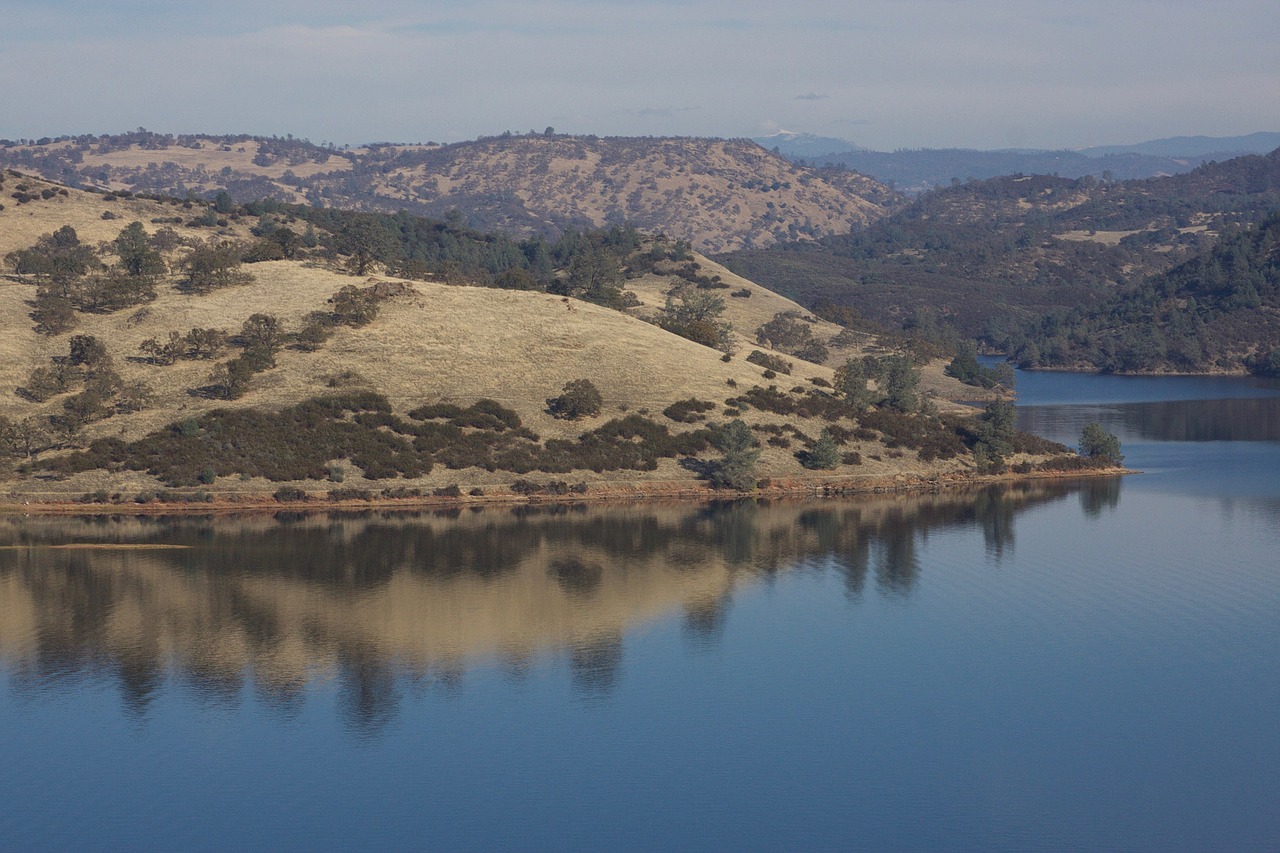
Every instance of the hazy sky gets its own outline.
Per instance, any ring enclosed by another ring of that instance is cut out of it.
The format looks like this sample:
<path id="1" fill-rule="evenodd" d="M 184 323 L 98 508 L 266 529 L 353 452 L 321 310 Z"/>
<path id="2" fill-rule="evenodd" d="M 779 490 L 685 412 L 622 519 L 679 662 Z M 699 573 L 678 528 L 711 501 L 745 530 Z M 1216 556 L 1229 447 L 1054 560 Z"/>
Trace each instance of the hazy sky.
<path id="1" fill-rule="evenodd" d="M 849 139 L 867 147 L 1077 147 L 1187 134 L 1230 135 L 1280 128 L 1280 5 L 1274 0 L 773 0 L 607 0 L 386 2 L 382 0 L 203 0 L 4 0 L 0 37 L 0 137 L 16 138 L 147 129 L 168 132 L 291 134 L 317 142 L 452 141 L 511 129 L 623 135 L 758 136 L 780 127 Z"/>

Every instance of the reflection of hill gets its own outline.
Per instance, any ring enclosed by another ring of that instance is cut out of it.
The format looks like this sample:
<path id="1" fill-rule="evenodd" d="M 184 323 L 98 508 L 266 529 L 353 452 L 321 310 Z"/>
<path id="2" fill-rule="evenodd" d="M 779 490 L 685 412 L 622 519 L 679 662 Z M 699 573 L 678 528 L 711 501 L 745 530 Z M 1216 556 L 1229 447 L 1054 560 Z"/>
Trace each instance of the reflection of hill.
<path id="1" fill-rule="evenodd" d="M 1127 427 L 1147 439 L 1163 441 L 1280 441 L 1280 397 L 1260 398 L 1151 402 L 1121 406 L 1121 414 Z"/>
<path id="2" fill-rule="evenodd" d="M 0 661 L 22 681 L 40 683 L 105 672 L 116 675 L 131 702 L 143 702 L 168 670 L 178 672 L 203 691 L 235 690 L 247 677 L 268 694 L 287 698 L 317 675 L 339 674 L 361 719 L 376 717 L 400 670 L 454 679 L 475 658 L 497 656 L 517 668 L 538 652 L 566 650 L 578 687 L 606 691 L 617 676 L 623 635 L 637 624 L 683 610 L 690 640 L 714 643 L 728 598 L 738 584 L 818 558 L 843 574 L 851 594 L 863 591 L 869 574 L 883 594 L 909 595 L 917 576 L 916 544 L 934 528 L 981 526 L 994 551 L 1012 542 L 1012 520 L 1018 509 L 1066 495 L 1071 486 L 1042 484 L 1006 490 L 814 504 L 548 509 L 412 515 L 371 514 L 213 520 L 6 519 L 0 526 Z M 187 545 L 182 550 L 65 550 L 39 547 L 66 542 Z"/>
<path id="3" fill-rule="evenodd" d="M 1151 441 L 1199 442 L 1204 441 L 1280 441 L 1280 396 L 1272 397 L 1185 400 L 1093 405 L 1028 406 L 1019 409 L 1019 428 L 1040 435 L 1057 435 L 1078 434 L 1079 426 L 1093 419 L 1125 439 L 1131 437 Z"/>

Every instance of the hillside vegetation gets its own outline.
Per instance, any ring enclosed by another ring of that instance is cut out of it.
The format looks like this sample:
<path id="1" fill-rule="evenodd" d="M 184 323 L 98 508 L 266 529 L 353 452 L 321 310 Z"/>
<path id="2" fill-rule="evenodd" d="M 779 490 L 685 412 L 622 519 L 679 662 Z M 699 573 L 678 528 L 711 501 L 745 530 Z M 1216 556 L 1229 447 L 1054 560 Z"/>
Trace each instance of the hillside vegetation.
<path id="1" fill-rule="evenodd" d="M 910 328 L 928 336 L 981 338 L 999 348 L 1046 315 L 1099 307 L 1119 291 L 1136 287 L 1211 249 L 1226 230 L 1260 221 L 1280 207 L 1280 153 L 1208 164 L 1186 174 L 1138 181 L 1114 182 L 1044 176 L 1012 176 L 972 182 L 925 194 L 907 208 L 863 230 L 806 244 L 793 243 L 763 251 L 744 251 L 718 256 L 726 266 L 807 305 L 825 301 L 844 304 L 888 328 Z M 1231 342 L 1225 349 L 1240 354 L 1258 343 L 1247 339 Z M 1212 361 L 1197 360 L 1195 370 L 1220 370 Z"/>
<path id="2" fill-rule="evenodd" d="M 344 214 L 262 203 L 238 206 L 81 192 L 8 172 L 2 191 L 24 197 L 0 211 L 0 248 L 11 271 L 0 287 L 0 450 L 12 494 L 147 502 L 159 496 L 249 493 L 288 499 L 326 492 L 335 499 L 488 493 L 583 492 L 645 482 L 703 482 L 734 490 L 753 489 L 759 479 L 824 478 L 832 482 L 868 481 L 1083 464 L 1063 448 L 1014 433 L 1006 411 L 978 421 L 945 402 L 970 390 L 882 342 L 823 320 L 675 243 L 624 229 L 569 233 L 555 243 L 478 234 L 460 226 L 403 216 Z"/>
<path id="3" fill-rule="evenodd" d="M 723 251 L 845 232 L 879 219 L 898 199 L 887 187 L 854 172 L 801 167 L 746 140 L 687 138 L 608 138 L 554 134 L 507 135 L 448 145 L 371 145 L 358 150 L 314 145 L 304 140 L 234 136 L 173 136 L 142 132 L 113 136 L 89 136 L 0 145 L 0 165 L 35 173 L 69 185 L 212 198 L 220 190 L 239 203 L 266 198 L 343 209 L 410 213 L 440 218 L 454 210 L 473 228 L 522 236 L 555 236 L 567 228 L 596 228 L 625 223 L 687 241 L 704 251 Z"/>
<path id="4" fill-rule="evenodd" d="M 1056 312 L 999 341 L 1023 366 L 1096 369 L 1110 372 L 1197 371 L 1207 368 L 1235 372 L 1245 368 L 1264 375 L 1280 376 L 1280 213 L 1255 226 L 1227 230 L 1211 249 L 1165 272 L 1124 288 L 1094 308 Z"/>

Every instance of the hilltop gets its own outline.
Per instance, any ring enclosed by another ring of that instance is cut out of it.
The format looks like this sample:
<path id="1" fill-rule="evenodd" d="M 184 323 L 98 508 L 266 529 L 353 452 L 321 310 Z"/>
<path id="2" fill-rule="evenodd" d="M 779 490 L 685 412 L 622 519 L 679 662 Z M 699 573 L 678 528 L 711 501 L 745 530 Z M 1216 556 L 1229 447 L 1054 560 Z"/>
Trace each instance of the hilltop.
<path id="1" fill-rule="evenodd" d="M 897 196 L 878 182 L 846 170 L 816 169 L 796 164 L 747 140 L 512 134 L 447 145 L 370 145 L 353 149 L 314 145 L 304 140 L 239 136 L 165 135 L 143 132 L 113 136 L 89 136 L 0 145 L 0 164 L 67 184 L 210 199 L 223 190 L 237 203 L 266 198 L 344 209 L 410 213 L 440 218 L 454 210 L 472 228 L 518 235 L 556 236 L 567 228 L 595 228 L 624 223 L 688 241 L 702 251 L 724 251 L 844 232 L 879 219 L 897 203 Z"/>
<path id="2" fill-rule="evenodd" d="M 573 234 L 554 244 L 512 241 L 440 222 L 269 205 L 223 210 L 195 201 L 83 192 L 8 173 L 3 192 L 26 199 L 0 209 L 0 250 L 13 271 L 0 286 L 0 424 L 14 495 L 146 502 L 160 495 L 222 494 L 297 497 L 316 492 L 347 499 L 578 491 L 706 489 L 734 453 L 751 479 L 735 478 L 739 489 L 761 480 L 826 482 L 830 488 L 970 476 L 1014 466 L 1025 473 L 1056 455 L 1081 466 L 1064 448 L 973 420 L 947 398 L 974 397 L 972 390 L 863 333 L 831 324 L 677 244 L 623 229 Z M 837 368 L 852 359 L 859 368 L 845 378 Z M 386 239 L 381 256 L 361 254 Z"/>

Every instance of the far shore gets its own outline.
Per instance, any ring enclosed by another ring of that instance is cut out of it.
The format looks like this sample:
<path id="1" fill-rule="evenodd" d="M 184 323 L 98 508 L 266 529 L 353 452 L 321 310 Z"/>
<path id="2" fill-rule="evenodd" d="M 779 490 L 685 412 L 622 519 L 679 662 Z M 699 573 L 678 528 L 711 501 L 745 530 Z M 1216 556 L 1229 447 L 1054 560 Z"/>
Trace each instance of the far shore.
<path id="1" fill-rule="evenodd" d="M 879 494 L 936 492 L 1005 483 L 1052 480 L 1059 481 L 1113 477 L 1142 472 L 1120 467 L 1064 472 L 1050 471 L 983 475 L 965 473 L 931 476 L 905 475 L 883 478 L 870 478 L 854 476 L 773 480 L 752 491 L 718 490 L 697 481 L 641 481 L 592 484 L 584 494 L 518 494 L 505 490 L 474 496 L 451 497 L 428 495 L 405 498 L 374 497 L 366 500 L 328 500 L 325 491 L 310 492 L 307 500 L 279 501 L 267 493 L 209 492 L 210 500 L 199 502 L 85 502 L 81 500 L 32 500 L 19 495 L 0 496 L 0 515 L 135 516 L 260 514 L 283 512 L 323 513 L 328 511 L 445 509 L 488 506 L 622 503 L 658 500 L 701 503 L 752 498 L 829 498 Z"/>

